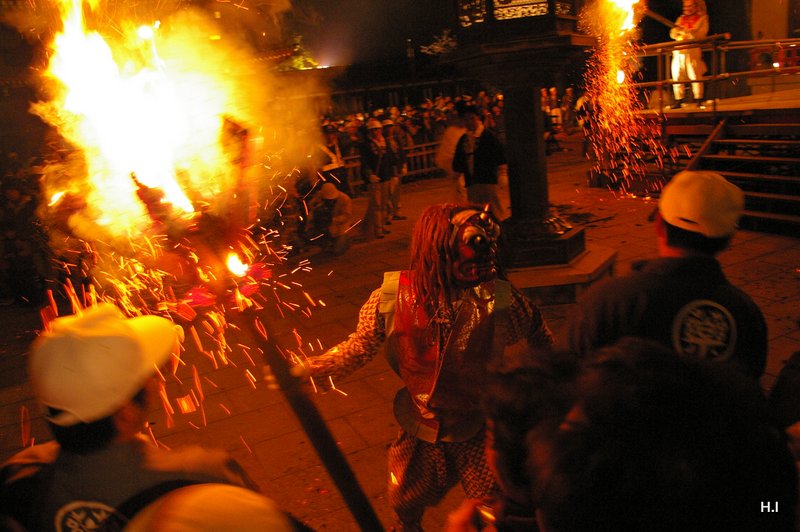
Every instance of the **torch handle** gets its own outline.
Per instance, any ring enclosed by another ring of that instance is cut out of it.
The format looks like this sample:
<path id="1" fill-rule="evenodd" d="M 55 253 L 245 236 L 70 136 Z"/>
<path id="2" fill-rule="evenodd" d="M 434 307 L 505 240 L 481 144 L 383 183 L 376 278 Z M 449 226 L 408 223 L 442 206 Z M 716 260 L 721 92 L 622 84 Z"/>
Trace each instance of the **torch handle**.
<path id="1" fill-rule="evenodd" d="M 644 11 L 644 15 L 663 24 L 669 28 L 673 28 L 677 26 L 674 22 L 668 19 L 657 13 L 650 10 L 649 8 Z"/>
<path id="2" fill-rule="evenodd" d="M 298 419 L 324 465 L 344 499 L 361 530 L 380 532 L 384 530 L 369 500 L 363 491 L 348 463 L 316 407 L 303 390 L 301 380 L 291 374 L 289 364 L 276 345 L 275 338 L 268 329 L 266 323 L 262 323 L 266 330 L 268 341 L 263 341 L 263 335 L 256 325 L 252 315 L 247 320 L 254 339 L 261 339 L 265 362 L 270 366 L 272 373 L 289 405 Z"/>

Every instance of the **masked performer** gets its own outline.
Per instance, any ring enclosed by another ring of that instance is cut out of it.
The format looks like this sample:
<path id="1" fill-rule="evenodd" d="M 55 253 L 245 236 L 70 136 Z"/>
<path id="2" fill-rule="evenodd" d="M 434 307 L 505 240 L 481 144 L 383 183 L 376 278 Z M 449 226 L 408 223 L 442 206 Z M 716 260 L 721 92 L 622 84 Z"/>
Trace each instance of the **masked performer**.
<path id="1" fill-rule="evenodd" d="M 676 21 L 676 25 L 670 31 L 670 37 L 677 41 L 706 38 L 709 28 L 709 21 L 704 0 L 683 0 L 683 13 Z M 693 47 L 674 50 L 671 66 L 673 80 L 683 82 L 692 81 L 704 75 L 707 69 L 702 59 L 702 53 L 700 47 Z M 673 85 L 673 90 L 676 101 L 676 107 L 680 107 L 685 95 L 685 83 L 677 83 Z M 701 101 L 703 96 L 703 84 L 699 82 L 691 83 L 692 91 L 695 101 Z"/>
<path id="2" fill-rule="evenodd" d="M 410 270 L 386 273 L 381 287 L 375 290 L 360 310 L 358 328 L 349 338 L 320 356 L 309 360 L 306 373 L 314 377 L 344 377 L 371 360 L 385 341 L 388 361 L 406 385 L 395 396 L 394 413 L 402 431 L 389 450 L 389 492 L 400 530 L 418 530 L 425 507 L 436 505 L 458 481 L 469 498 L 485 497 L 495 486 L 485 455 L 485 422 L 480 406 L 488 367 L 497 362 L 508 362 L 520 350 L 508 348 L 516 344 L 547 348 L 553 341 L 539 309 L 507 281 L 498 278 L 496 251 L 500 228 L 487 210 L 446 204 L 428 207 L 421 215 L 413 233 Z"/>

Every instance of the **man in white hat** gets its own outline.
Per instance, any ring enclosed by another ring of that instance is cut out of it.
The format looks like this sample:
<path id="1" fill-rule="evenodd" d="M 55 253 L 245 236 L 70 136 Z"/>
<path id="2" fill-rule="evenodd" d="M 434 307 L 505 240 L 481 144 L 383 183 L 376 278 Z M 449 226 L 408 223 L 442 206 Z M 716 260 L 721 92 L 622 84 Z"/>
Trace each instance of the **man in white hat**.
<path id="1" fill-rule="evenodd" d="M 258 490 L 257 486 L 225 451 L 204 449 L 194 446 L 168 451 L 153 445 L 141 433 L 148 418 L 149 404 L 158 394 L 158 369 L 169 361 L 182 339 L 182 330 L 165 317 L 143 316 L 126 319 L 114 305 L 102 304 L 73 315 L 59 318 L 34 342 L 29 358 L 29 374 L 34 394 L 44 408 L 46 420 L 56 440 L 28 448 L 11 458 L 0 471 L 0 513 L 12 516 L 28 530 L 119 530 L 140 510 L 162 495 L 183 486 L 204 483 L 220 483 Z"/>
<path id="2" fill-rule="evenodd" d="M 685 171 L 677 174 L 662 190 L 655 218 L 655 228 L 659 257 L 633 266 L 634 271 L 626 277 L 611 279 L 592 288 L 570 318 L 560 339 L 561 346 L 582 354 L 610 344 L 625 336 L 646 337 L 657 341 L 684 355 L 731 364 L 757 380 L 765 369 L 767 351 L 767 333 L 765 320 L 759 308 L 748 295 L 728 281 L 716 256 L 729 245 L 744 207 L 744 193 L 717 173 L 706 171 Z"/>

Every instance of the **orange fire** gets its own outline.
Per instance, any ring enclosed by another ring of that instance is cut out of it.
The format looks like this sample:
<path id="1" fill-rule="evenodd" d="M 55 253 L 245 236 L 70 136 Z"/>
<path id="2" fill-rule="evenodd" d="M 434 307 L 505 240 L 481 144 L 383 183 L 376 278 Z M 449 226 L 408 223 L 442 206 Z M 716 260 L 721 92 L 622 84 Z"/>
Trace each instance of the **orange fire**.
<path id="1" fill-rule="evenodd" d="M 50 61 L 45 78 L 50 81 L 51 100 L 34 105 L 33 111 L 58 129 L 59 133 L 84 155 L 88 182 L 81 194 L 93 208 L 93 221 L 114 236 L 127 236 L 134 228 L 143 229 L 149 222 L 144 205 L 137 198 L 133 174 L 146 187 L 159 190 L 164 195 L 160 201 L 177 217 L 193 212 L 195 202 L 222 202 L 237 185 L 241 170 L 230 145 L 226 146 L 223 131 L 227 119 L 240 113 L 235 77 L 227 76 L 214 58 L 220 55 L 222 45 L 209 38 L 215 32 L 200 25 L 187 34 L 187 28 L 167 30 L 158 21 L 136 27 L 132 22 L 120 21 L 117 38 L 110 39 L 87 27 L 82 0 L 62 0 L 59 6 L 64 25 L 50 46 Z"/>
<path id="2" fill-rule="evenodd" d="M 620 31 L 627 31 L 633 29 L 636 25 L 634 21 L 634 6 L 639 3 L 639 0 L 608 0 L 610 5 L 618 9 L 624 17 L 620 26 Z"/>
<path id="3" fill-rule="evenodd" d="M 271 208 L 264 227 L 255 223 L 254 206 L 281 205 L 270 196 L 288 188 L 283 182 L 294 178 L 299 161 L 306 161 L 309 148 L 318 142 L 316 128 L 306 127 L 319 117 L 314 106 L 296 105 L 302 92 L 319 94 L 319 87 L 300 87 L 297 78 L 281 80 L 253 55 L 253 50 L 198 9 L 184 8 L 161 22 L 155 17 L 149 22 L 105 19 L 97 0 L 59 0 L 63 26 L 49 45 L 47 70 L 43 72 L 42 100 L 30 109 L 61 134 L 53 143 L 58 153 L 49 164 L 42 181 L 45 202 L 40 207 L 59 264 L 67 275 L 64 289 L 74 310 L 108 299 L 130 315 L 157 313 L 183 324 L 190 338 L 161 385 L 160 396 L 170 429 L 179 416 L 206 425 L 202 380 L 217 388 L 204 372 L 226 367 L 257 366 L 250 353 L 258 347 L 230 343 L 226 335 L 239 328 L 226 317 L 229 311 L 262 310 L 267 307 L 283 316 L 286 309 L 304 316 L 325 303 L 311 297 L 287 276 L 310 269 L 307 259 L 290 272 L 273 276 L 273 269 L 285 260 L 286 248 L 277 229 L 268 225 L 279 208 Z M 51 291 L 51 305 L 41 311 L 45 329 L 59 311 Z M 241 378 L 254 388 L 259 380 L 249 368 L 241 367 Z M 165 385 L 167 379 L 180 383 L 180 397 L 170 397 Z M 27 441 L 27 414 L 23 412 L 23 441 Z M 193 379 L 181 380 L 186 367 L 192 367 Z"/>
<path id="4" fill-rule="evenodd" d="M 232 274 L 238 277 L 242 277 L 246 275 L 248 271 L 249 267 L 247 264 L 243 263 L 239 257 L 236 253 L 232 252 L 228 254 L 227 262 L 226 263 L 229 270 Z"/>

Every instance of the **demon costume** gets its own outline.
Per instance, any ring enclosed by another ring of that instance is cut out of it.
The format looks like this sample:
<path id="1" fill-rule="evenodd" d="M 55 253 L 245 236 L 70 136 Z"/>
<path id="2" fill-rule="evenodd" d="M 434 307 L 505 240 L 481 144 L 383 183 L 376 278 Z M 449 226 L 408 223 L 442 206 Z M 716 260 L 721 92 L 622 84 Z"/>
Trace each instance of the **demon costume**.
<path id="1" fill-rule="evenodd" d="M 704 0 L 683 0 L 683 13 L 676 21 L 676 25 L 670 31 L 670 37 L 677 41 L 699 39 L 705 38 L 709 30 L 709 21 Z M 682 82 L 693 81 L 704 75 L 707 69 L 702 59 L 702 53 L 700 47 L 693 47 L 674 50 L 671 66 L 673 80 Z M 677 83 L 672 86 L 674 94 L 678 107 L 685 96 L 685 83 Z M 702 100 L 703 94 L 703 84 L 699 82 L 691 83 L 693 96 L 696 101 Z"/>
<path id="2" fill-rule="evenodd" d="M 497 279 L 495 256 L 499 227 L 488 212 L 451 205 L 433 205 L 422 214 L 415 227 L 410 270 L 386 273 L 381 288 L 375 290 L 360 310 L 358 328 L 347 340 L 308 362 L 313 377 L 343 377 L 372 360 L 385 340 L 387 357 L 406 385 L 395 395 L 394 414 L 402 430 L 389 451 L 389 492 L 401 529 L 418 529 L 425 508 L 437 504 L 459 480 L 469 498 L 485 497 L 494 487 L 494 479 L 485 457 L 485 421 L 480 406 L 486 375 L 492 364 L 514 356 L 508 347 L 526 341 L 532 347 L 548 347 L 553 341 L 539 309 L 505 280 Z"/>

